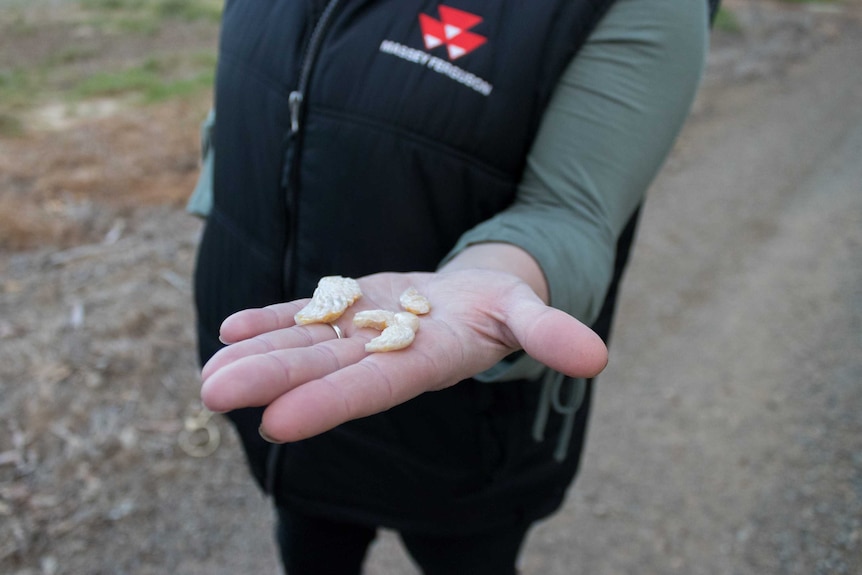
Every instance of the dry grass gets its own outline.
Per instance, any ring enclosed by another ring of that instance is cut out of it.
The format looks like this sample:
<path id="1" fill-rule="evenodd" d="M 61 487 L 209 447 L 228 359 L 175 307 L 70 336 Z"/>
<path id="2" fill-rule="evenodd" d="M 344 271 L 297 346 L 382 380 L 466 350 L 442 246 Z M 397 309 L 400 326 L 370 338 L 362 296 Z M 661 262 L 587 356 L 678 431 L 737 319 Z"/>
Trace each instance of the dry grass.
<path id="1" fill-rule="evenodd" d="M 0 140 L 0 250 L 21 250 L 48 244 L 60 248 L 101 238 L 110 230 L 114 219 L 139 206 L 164 204 L 181 207 L 192 188 L 199 167 L 197 134 L 199 122 L 207 110 L 208 99 L 202 98 L 195 101 L 177 100 L 144 109 L 130 108 L 104 119 L 76 121 L 62 129 L 34 130 L 23 136 Z"/>

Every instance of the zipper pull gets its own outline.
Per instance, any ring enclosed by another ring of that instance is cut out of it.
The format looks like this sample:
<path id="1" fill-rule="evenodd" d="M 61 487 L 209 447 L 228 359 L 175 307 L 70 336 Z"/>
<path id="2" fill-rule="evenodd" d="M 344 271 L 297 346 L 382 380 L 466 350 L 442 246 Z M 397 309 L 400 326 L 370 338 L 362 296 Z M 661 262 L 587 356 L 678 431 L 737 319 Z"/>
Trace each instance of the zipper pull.
<path id="1" fill-rule="evenodd" d="M 300 123 L 299 121 L 300 117 L 300 111 L 303 98 L 302 92 L 295 90 L 290 93 L 288 102 L 289 106 L 291 127 L 291 133 L 295 134 L 299 131 Z"/>

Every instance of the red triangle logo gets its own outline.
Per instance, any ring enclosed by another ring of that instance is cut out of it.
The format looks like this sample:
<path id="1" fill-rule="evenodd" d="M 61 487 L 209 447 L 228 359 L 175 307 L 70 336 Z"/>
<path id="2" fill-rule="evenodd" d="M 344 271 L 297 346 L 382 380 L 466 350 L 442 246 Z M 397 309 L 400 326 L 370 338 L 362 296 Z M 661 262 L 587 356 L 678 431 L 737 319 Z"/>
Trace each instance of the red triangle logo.
<path id="1" fill-rule="evenodd" d="M 425 14 L 419 14 L 420 26 L 426 49 L 431 50 L 442 45 L 446 46 L 449 59 L 454 60 L 468 54 L 487 42 L 487 37 L 468 31 L 483 21 L 482 17 L 471 13 L 444 5 L 438 6 L 439 20 Z"/>

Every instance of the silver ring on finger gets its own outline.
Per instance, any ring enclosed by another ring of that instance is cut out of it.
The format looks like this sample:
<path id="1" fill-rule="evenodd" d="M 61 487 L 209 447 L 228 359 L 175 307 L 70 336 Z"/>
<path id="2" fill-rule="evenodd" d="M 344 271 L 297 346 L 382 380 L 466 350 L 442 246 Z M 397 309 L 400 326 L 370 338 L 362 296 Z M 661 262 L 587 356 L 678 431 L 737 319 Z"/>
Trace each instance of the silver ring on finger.
<path id="1" fill-rule="evenodd" d="M 329 323 L 330 327 L 332 327 L 335 332 L 336 335 L 339 340 L 344 338 L 344 334 L 339 326 L 333 323 Z"/>

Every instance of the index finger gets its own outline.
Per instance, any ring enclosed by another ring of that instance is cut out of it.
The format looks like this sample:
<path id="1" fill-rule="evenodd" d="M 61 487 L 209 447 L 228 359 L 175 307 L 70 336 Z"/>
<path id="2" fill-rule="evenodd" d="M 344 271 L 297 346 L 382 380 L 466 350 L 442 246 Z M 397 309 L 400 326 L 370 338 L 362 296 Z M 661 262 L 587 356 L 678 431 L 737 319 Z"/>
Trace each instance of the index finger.
<path id="1" fill-rule="evenodd" d="M 268 332 L 294 326 L 295 324 L 294 315 L 309 301 L 305 299 L 258 308 L 247 309 L 234 313 L 223 321 L 220 328 L 220 338 L 223 343 L 230 344 L 247 339 Z"/>

